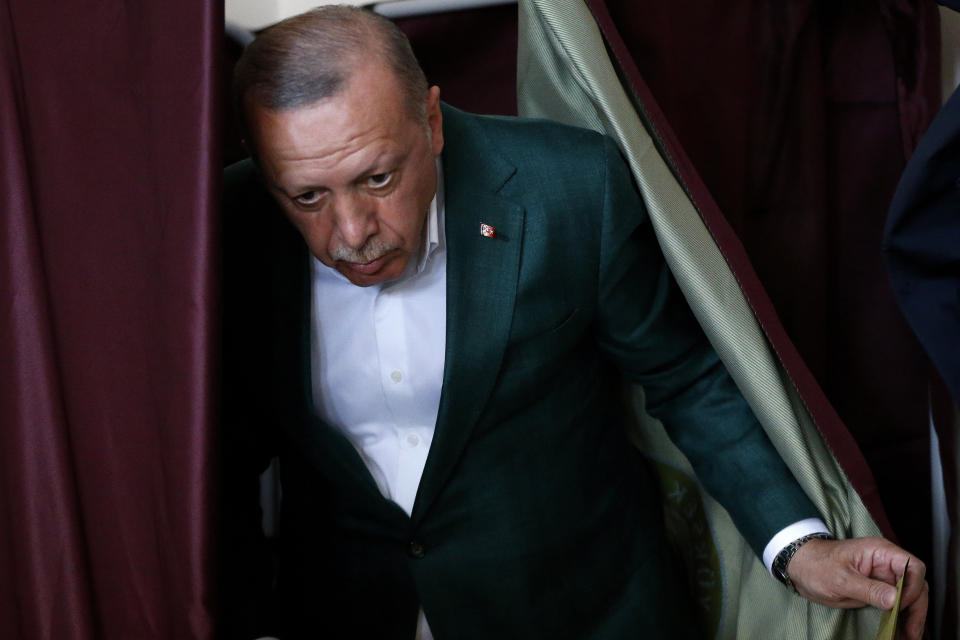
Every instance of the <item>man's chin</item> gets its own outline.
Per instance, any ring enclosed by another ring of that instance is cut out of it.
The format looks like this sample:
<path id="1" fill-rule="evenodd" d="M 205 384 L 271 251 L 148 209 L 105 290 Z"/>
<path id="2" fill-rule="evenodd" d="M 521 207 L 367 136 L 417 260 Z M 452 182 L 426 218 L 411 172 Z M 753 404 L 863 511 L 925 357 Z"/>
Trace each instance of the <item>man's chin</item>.
<path id="1" fill-rule="evenodd" d="M 335 268 L 353 284 L 357 286 L 366 287 L 384 283 L 401 277 L 405 270 L 408 260 L 407 254 L 388 254 L 376 260 L 363 264 L 359 264 L 342 261 L 335 262 Z"/>

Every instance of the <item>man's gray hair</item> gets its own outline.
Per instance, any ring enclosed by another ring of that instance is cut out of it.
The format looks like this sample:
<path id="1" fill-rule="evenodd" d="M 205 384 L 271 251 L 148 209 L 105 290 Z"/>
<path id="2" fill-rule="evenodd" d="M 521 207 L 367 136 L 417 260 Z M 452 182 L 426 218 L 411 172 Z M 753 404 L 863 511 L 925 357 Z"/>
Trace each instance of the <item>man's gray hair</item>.
<path id="1" fill-rule="evenodd" d="M 428 84 L 405 35 L 389 20 L 368 10 L 349 6 L 324 6 L 287 19 L 265 30 L 246 49 L 235 67 L 233 83 L 233 100 L 241 125 L 245 125 L 248 102 L 266 108 L 279 111 L 299 108 L 336 95 L 343 89 L 355 67 L 374 57 L 391 67 L 399 82 L 405 105 L 412 117 L 425 122 L 425 110 Z"/>

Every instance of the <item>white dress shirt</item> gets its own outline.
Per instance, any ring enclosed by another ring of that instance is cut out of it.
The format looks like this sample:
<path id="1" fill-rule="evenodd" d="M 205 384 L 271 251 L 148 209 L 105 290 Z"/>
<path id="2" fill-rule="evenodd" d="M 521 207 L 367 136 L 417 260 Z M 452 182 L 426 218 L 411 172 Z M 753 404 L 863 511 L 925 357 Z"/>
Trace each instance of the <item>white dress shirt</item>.
<path id="1" fill-rule="evenodd" d="M 438 175 L 438 191 L 430 205 L 423 248 L 417 261 L 411 260 L 401 279 L 368 287 L 354 286 L 344 275 L 312 259 L 312 370 L 314 406 L 321 418 L 334 427 L 340 429 L 357 450 L 383 494 L 410 515 L 431 443 L 439 407 L 444 365 L 446 325 L 446 256 L 442 175 Z M 809 519 L 792 524 L 773 537 L 762 555 L 768 572 L 777 553 L 792 541 L 809 534 L 829 531 L 820 519 Z M 433 640 L 421 609 L 416 640 Z"/>

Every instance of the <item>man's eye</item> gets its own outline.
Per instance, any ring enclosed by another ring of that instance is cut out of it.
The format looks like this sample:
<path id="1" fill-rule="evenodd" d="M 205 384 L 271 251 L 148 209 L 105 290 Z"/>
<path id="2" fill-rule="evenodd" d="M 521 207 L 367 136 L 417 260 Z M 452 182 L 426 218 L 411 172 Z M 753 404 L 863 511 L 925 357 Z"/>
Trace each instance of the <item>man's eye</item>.
<path id="1" fill-rule="evenodd" d="M 368 176 L 367 181 L 368 185 L 374 188 L 381 188 L 389 184 L 392 179 L 392 173 L 381 173 Z"/>
<path id="2" fill-rule="evenodd" d="M 294 197 L 294 200 L 299 204 L 305 206 L 316 204 L 321 199 L 321 193 L 318 191 L 308 191 Z"/>

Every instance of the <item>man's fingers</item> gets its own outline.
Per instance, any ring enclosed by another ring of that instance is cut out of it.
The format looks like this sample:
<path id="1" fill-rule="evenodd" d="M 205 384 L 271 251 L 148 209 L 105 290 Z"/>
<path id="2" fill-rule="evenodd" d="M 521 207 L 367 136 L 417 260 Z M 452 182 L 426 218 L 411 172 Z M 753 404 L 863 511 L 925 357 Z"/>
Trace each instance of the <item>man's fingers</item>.
<path id="1" fill-rule="evenodd" d="M 928 608 L 929 598 L 929 589 L 928 584 L 924 581 L 921 587 L 919 596 L 913 604 L 901 614 L 906 617 L 900 627 L 905 631 L 901 636 L 911 640 L 921 640 L 923 633 Z"/>
<path id="2" fill-rule="evenodd" d="M 833 607 L 850 608 L 868 605 L 884 610 L 891 610 L 896 600 L 896 583 L 904 575 L 899 638 L 909 640 L 921 640 L 928 607 L 928 587 L 924 579 L 926 568 L 920 560 L 888 541 L 878 538 L 866 538 L 840 541 L 810 541 L 797 551 L 787 570 L 799 592 L 810 600 Z"/>
<path id="3" fill-rule="evenodd" d="M 915 557 L 911 557 L 907 570 L 907 574 L 905 578 L 903 592 L 901 598 L 901 608 L 905 608 L 909 606 L 925 593 L 928 588 L 925 579 L 925 567 L 924 563 Z"/>
<path id="4" fill-rule="evenodd" d="M 868 578 L 850 569 L 845 575 L 838 586 L 837 591 L 838 596 L 866 603 L 883 610 L 888 610 L 893 607 L 896 599 L 896 588 L 882 581 Z"/>

